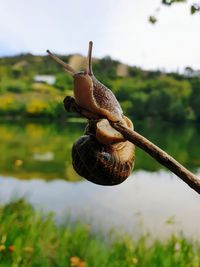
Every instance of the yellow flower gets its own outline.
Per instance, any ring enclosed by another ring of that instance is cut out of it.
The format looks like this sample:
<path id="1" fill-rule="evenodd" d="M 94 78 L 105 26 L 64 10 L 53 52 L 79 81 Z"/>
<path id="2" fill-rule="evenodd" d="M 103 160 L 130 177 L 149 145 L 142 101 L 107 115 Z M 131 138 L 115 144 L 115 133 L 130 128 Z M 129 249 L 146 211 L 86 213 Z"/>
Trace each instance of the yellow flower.
<path id="1" fill-rule="evenodd" d="M 36 99 L 32 99 L 30 103 L 28 103 L 26 109 L 29 114 L 38 114 L 47 109 L 48 109 L 48 104 L 43 101 Z"/>
<path id="2" fill-rule="evenodd" d="M 70 259 L 70 267 L 86 267 L 86 266 L 85 262 L 80 259 L 80 258 L 76 256 L 72 256 Z"/>
<path id="3" fill-rule="evenodd" d="M 44 137 L 46 133 L 45 130 L 42 125 L 32 124 L 34 123 L 28 123 L 26 126 L 26 130 L 28 135 L 32 138 L 42 138 Z"/>
<path id="4" fill-rule="evenodd" d="M 70 259 L 70 266 L 72 267 L 76 267 L 78 264 L 80 260 L 80 258 L 76 256 L 72 256 Z"/>
<path id="5" fill-rule="evenodd" d="M 22 160 L 18 159 L 16 159 L 14 163 L 15 166 L 18 167 L 22 166 L 23 162 Z"/>
<path id="6" fill-rule="evenodd" d="M 14 102 L 14 100 L 13 96 L 12 96 L 8 94 L 1 96 L 0 99 L 0 110 L 5 110 L 9 108 Z"/>
<path id="7" fill-rule="evenodd" d="M 138 258 L 134 257 L 133 256 L 132 260 L 134 264 L 137 264 L 138 262 Z"/>
<path id="8" fill-rule="evenodd" d="M 23 251 L 24 249 L 24 251 L 29 253 L 33 252 L 34 248 L 32 247 L 26 246 L 28 247 L 24 247 Z"/>
<path id="9" fill-rule="evenodd" d="M 0 245 L 0 251 L 4 251 L 6 249 L 5 245 Z"/>

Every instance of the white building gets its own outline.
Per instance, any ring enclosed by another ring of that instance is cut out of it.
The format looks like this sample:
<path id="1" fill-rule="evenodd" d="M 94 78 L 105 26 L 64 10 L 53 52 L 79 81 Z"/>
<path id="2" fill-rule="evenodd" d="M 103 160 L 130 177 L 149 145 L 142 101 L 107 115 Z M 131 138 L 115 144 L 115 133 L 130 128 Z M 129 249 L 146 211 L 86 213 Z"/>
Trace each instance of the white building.
<path id="1" fill-rule="evenodd" d="M 51 75 L 35 75 L 34 80 L 34 82 L 42 83 L 46 83 L 50 85 L 53 85 L 54 84 L 56 80 L 55 76 Z"/>

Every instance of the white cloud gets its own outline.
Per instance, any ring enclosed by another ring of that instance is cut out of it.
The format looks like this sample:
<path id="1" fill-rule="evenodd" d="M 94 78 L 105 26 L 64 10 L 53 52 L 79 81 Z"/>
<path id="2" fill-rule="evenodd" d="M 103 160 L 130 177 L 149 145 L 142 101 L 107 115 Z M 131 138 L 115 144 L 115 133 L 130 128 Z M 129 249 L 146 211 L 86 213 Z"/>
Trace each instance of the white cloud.
<path id="1" fill-rule="evenodd" d="M 147 1 L 141 0 L 136 3 L 135 1 L 127 0 L 116 8 L 113 14 L 109 34 L 112 45 L 110 48 L 109 53 L 115 57 L 132 64 L 143 66 L 147 68 L 158 68 L 177 69 L 189 65 L 196 68 L 200 68 L 200 52 L 199 54 L 200 40 L 199 30 L 200 28 L 200 21 L 199 16 L 190 16 L 188 6 L 180 4 L 170 8 L 162 8 L 158 16 L 160 21 L 154 26 L 146 22 L 147 18 L 155 8 L 160 1 Z M 120 19 L 120 23 L 119 27 L 115 27 L 115 26 Z M 149 5 L 144 4 L 146 1 Z"/>
<path id="2" fill-rule="evenodd" d="M 199 16 L 189 16 L 188 6 L 180 4 L 170 8 L 162 8 L 159 14 L 159 22 L 154 26 L 150 25 L 147 21 L 148 16 L 152 13 L 159 4 L 161 0 L 103 0 L 99 1 L 85 0 L 84 1 L 78 0 L 73 1 L 65 0 L 29 0 L 0 0 L 1 13 L 0 20 L 0 48 L 4 47 L 0 52 L 0 55 L 5 54 L 5 46 L 7 46 L 8 53 L 15 52 L 31 52 L 37 54 L 44 54 L 47 47 L 55 52 L 68 54 L 77 52 L 85 55 L 87 51 L 87 44 L 89 40 L 93 40 L 95 44 L 94 51 L 94 56 L 102 57 L 108 55 L 133 65 L 138 65 L 147 68 L 163 68 L 176 70 L 189 65 L 195 68 L 200 68 L 200 58 L 199 54 L 200 40 L 199 34 L 200 24 Z"/>

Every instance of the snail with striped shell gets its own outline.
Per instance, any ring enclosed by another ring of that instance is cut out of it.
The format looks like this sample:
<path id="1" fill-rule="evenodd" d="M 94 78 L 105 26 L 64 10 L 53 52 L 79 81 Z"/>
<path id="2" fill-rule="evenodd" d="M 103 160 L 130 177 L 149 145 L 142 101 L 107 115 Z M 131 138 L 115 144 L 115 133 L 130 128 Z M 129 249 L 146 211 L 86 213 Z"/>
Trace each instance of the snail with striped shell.
<path id="1" fill-rule="evenodd" d="M 126 141 L 122 135 L 113 128 L 110 123 L 118 121 L 127 127 L 133 129 L 133 125 L 129 118 L 124 116 L 120 105 L 111 90 L 98 81 L 93 74 L 91 61 L 92 47 L 92 42 L 89 42 L 89 45 L 86 70 L 77 72 L 70 66 L 47 50 L 48 53 L 53 59 L 64 67 L 65 71 L 72 75 L 74 79 L 74 96 L 76 104 L 81 108 L 88 112 L 88 116 L 89 122 L 85 130 L 85 134 L 78 139 L 74 144 L 72 150 L 72 158 L 73 166 L 77 173 L 93 183 L 104 185 L 114 185 L 119 184 L 125 180 L 130 175 L 134 162 L 134 145 L 128 141 Z"/>

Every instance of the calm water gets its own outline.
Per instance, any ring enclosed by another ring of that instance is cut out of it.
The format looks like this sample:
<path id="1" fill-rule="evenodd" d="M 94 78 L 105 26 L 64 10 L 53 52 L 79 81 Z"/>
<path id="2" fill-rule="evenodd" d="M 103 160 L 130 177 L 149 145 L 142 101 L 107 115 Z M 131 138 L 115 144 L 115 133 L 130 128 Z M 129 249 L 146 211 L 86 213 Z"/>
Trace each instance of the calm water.
<path id="1" fill-rule="evenodd" d="M 63 220 L 69 215 L 72 220 L 81 220 L 90 224 L 97 229 L 101 228 L 108 230 L 112 228 L 122 231 L 127 231 L 135 236 L 144 231 L 148 230 L 155 236 L 164 236 L 171 232 L 182 230 L 185 235 L 200 238 L 200 199 L 198 194 L 194 192 L 178 178 L 163 168 L 141 150 L 136 149 L 136 165 L 132 175 L 123 184 L 112 187 L 102 187 L 88 182 L 77 175 L 74 171 L 71 164 L 71 147 L 73 143 L 83 132 L 85 123 L 46 124 L 24 123 L 0 123 L 0 202 L 5 203 L 14 198 L 25 197 L 36 207 L 55 212 L 58 220 Z M 157 123 L 153 124 L 149 123 L 141 124 L 136 122 L 135 129 L 164 149 L 200 177 L 200 127 L 196 125 L 177 125 Z"/>

